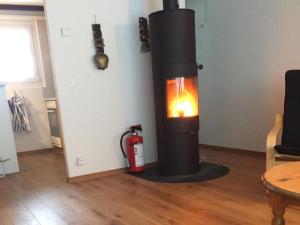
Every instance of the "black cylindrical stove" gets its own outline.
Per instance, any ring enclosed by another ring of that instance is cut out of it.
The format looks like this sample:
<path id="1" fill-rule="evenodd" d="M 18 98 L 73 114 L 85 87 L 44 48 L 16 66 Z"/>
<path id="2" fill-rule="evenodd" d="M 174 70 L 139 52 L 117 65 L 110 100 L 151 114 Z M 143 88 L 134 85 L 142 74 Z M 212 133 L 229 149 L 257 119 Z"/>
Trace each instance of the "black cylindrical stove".
<path id="1" fill-rule="evenodd" d="M 159 170 L 160 174 L 165 175 L 178 175 L 191 174 L 197 172 L 199 167 L 199 150 L 198 143 L 199 117 L 198 94 L 198 75 L 196 57 L 195 24 L 194 11 L 187 9 L 179 9 L 177 1 L 172 1 L 164 0 L 164 10 L 153 13 L 149 16 L 153 74 L 154 84 L 155 105 L 158 148 Z"/>

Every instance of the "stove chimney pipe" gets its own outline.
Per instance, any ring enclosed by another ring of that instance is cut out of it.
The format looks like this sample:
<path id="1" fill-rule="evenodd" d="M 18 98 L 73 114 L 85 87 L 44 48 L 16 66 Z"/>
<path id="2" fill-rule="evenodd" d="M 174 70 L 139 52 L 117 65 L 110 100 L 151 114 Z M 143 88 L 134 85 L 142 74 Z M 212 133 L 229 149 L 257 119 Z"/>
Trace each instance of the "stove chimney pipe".
<path id="1" fill-rule="evenodd" d="M 163 0 L 163 6 L 164 10 L 175 10 L 179 8 L 179 5 L 178 0 Z"/>

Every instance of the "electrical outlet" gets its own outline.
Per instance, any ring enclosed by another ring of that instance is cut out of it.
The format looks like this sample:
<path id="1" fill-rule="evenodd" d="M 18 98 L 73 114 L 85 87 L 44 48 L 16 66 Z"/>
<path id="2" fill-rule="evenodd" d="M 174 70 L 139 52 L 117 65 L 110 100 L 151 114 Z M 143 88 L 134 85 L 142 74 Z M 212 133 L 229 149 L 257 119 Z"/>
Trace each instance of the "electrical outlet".
<path id="1" fill-rule="evenodd" d="M 77 166 L 81 166 L 84 165 L 85 162 L 84 161 L 83 157 L 77 157 L 76 160 L 76 164 Z"/>
<path id="2" fill-rule="evenodd" d="M 3 161 L 2 163 L 0 158 L 0 178 L 4 178 L 5 176 L 4 168 Z"/>
<path id="3" fill-rule="evenodd" d="M 62 38 L 63 37 L 70 37 L 71 35 L 71 31 L 69 27 L 63 27 L 61 28 L 60 29 Z"/>

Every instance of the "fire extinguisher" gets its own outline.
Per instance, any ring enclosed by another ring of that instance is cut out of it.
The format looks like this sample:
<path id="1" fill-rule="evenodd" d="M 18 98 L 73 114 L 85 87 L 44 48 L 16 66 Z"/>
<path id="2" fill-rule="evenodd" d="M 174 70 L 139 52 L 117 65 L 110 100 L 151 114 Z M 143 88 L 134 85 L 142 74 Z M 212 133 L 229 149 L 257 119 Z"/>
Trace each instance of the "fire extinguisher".
<path id="1" fill-rule="evenodd" d="M 143 172 L 144 170 L 144 166 L 143 145 L 143 137 L 138 135 L 138 131 L 142 132 L 142 126 L 140 125 L 130 126 L 130 130 L 122 134 L 120 141 L 120 146 L 124 157 L 127 163 L 129 168 L 129 172 L 134 173 Z M 123 140 L 127 134 L 131 134 L 126 139 L 126 152 L 124 151 L 123 144 Z"/>

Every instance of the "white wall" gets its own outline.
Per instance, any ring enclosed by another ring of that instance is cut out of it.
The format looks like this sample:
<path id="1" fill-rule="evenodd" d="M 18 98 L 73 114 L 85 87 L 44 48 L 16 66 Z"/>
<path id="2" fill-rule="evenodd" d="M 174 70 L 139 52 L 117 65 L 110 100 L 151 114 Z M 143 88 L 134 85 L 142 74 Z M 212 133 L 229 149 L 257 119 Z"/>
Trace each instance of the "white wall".
<path id="1" fill-rule="evenodd" d="M 10 159 L 9 161 L 4 163 L 5 171 L 5 173 L 9 174 L 10 173 L 14 173 L 19 171 L 18 160 L 17 161 L 16 149 L 13 137 L 12 126 L 10 118 L 9 106 L 8 105 L 5 94 L 5 86 L 0 83 L 0 122 L 1 126 L 0 133 L 0 156 L 1 160 Z"/>
<path id="2" fill-rule="evenodd" d="M 296 0 L 253 0 L 249 1 L 243 0 L 207 0 L 207 28 L 200 29 L 200 18 L 198 14 L 198 61 L 204 64 L 204 69 L 200 74 L 200 92 L 201 114 L 200 124 L 201 128 L 200 135 L 200 143 L 213 145 L 260 151 L 264 151 L 267 132 L 271 129 L 275 113 L 283 111 L 284 85 L 284 74 L 286 70 L 300 67 L 300 47 L 299 43 L 300 37 L 300 1 Z M 199 12 L 200 0 L 187 0 L 187 6 L 195 9 Z"/>
<path id="3" fill-rule="evenodd" d="M 50 54 L 49 43 L 47 30 L 46 21 L 44 20 L 37 20 L 37 25 L 39 37 L 41 52 L 43 68 L 44 72 L 45 82 L 45 87 L 43 87 L 43 95 L 45 99 L 54 98 L 56 98 L 56 94 L 54 82 L 53 78 L 53 74 L 51 61 Z"/>
<path id="4" fill-rule="evenodd" d="M 157 160 L 153 93 L 150 54 L 141 54 L 138 29 L 138 16 L 146 16 L 153 10 L 161 9 L 162 5 L 161 0 L 92 0 L 88 1 L 82 0 L 63 1 L 57 0 L 48 0 L 46 4 L 47 15 L 54 66 L 54 73 L 60 105 L 69 176 L 75 176 L 124 167 L 124 161 L 120 152 L 119 139 L 122 133 L 131 125 L 141 123 L 144 130 L 143 135 L 145 139 L 144 148 L 146 162 L 152 162 Z M 106 46 L 105 50 L 110 58 L 109 68 L 104 71 L 96 70 L 91 57 L 95 54 L 91 26 L 94 21 L 93 14 L 97 15 L 97 20 L 102 26 L 102 30 Z M 75 166 L 75 160 L 77 156 L 83 156 L 86 165 L 80 166 Z M 61 37 L 60 28 L 70 28 L 70 37 Z"/>

